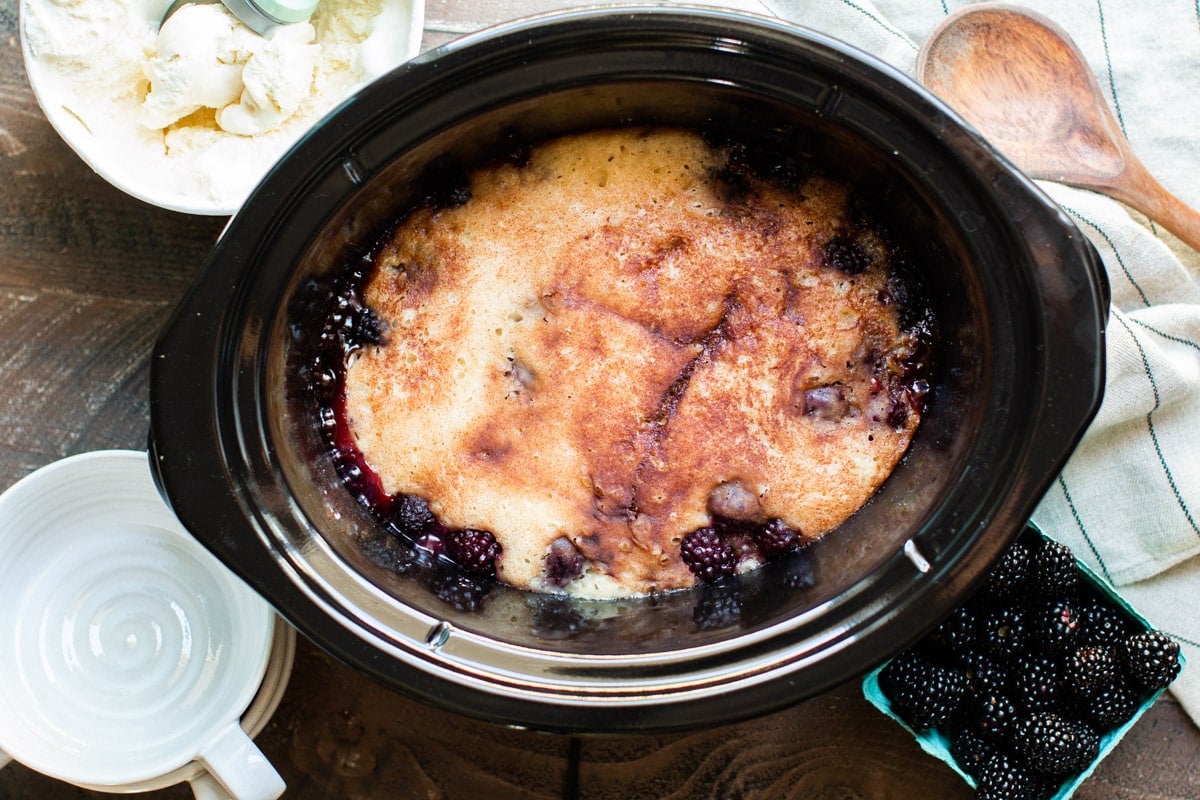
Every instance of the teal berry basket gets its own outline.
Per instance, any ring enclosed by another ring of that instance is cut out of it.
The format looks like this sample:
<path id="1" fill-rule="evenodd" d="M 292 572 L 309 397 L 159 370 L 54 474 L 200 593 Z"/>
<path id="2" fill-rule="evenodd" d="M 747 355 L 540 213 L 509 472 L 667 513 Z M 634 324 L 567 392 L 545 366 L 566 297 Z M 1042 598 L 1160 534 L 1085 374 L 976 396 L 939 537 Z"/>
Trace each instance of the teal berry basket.
<path id="1" fill-rule="evenodd" d="M 961 767 L 951 753 L 949 737 L 941 730 L 916 731 L 906 723 L 892 710 L 890 701 L 879 686 L 879 675 L 889 662 L 884 662 L 864 677 L 861 687 L 865 698 L 878 709 L 908 731 L 917 741 L 922 750 L 945 763 L 956 772 L 973 788 L 977 788 L 977 781 Z M 1062 784 L 1050 800 L 1065 800 L 1071 796 L 1166 689 L 1160 689 L 1147 695 L 1133 716 L 1122 725 L 1102 735 L 1097 756 L 1085 769 Z M 1125 614 L 1127 619 L 1143 630 L 1150 630 L 1154 627 L 1106 582 L 1080 560 L 1076 559 L 1081 578 L 1090 584 L 1097 593 L 1108 600 Z M 1028 527 L 1044 539 L 1049 539 L 1030 522 Z M 1181 651 L 1179 658 L 1181 670 L 1187 661 Z"/>

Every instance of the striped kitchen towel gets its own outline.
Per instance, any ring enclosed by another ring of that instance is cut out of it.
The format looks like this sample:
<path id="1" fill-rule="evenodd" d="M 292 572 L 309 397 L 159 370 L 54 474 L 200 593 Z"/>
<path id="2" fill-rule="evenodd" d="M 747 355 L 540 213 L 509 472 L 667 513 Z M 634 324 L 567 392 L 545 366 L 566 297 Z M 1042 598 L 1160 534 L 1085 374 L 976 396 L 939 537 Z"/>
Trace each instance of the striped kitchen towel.
<path id="1" fill-rule="evenodd" d="M 1107 381 L 1104 404 L 1079 447 L 1033 516 L 1047 534 L 1069 546 L 1159 627 L 1180 640 L 1191 663 L 1171 689 L 1195 722 L 1200 718 L 1200 255 L 1134 212 L 1101 195 L 1052 183 L 1040 184 L 1072 217 L 1100 251 L 1112 282 L 1113 301 L 1108 328 Z M 1053 19 L 1072 36 L 1090 62 L 1125 134 L 1151 173 L 1188 204 L 1200 208 L 1200 98 L 1194 83 L 1200 72 L 1200 4 L 1192 0 L 1029 0 L 1024 5 Z M 911 74 L 923 39 L 949 14 L 971 3 L 947 0 L 760 0 L 769 13 L 839 38 Z"/>

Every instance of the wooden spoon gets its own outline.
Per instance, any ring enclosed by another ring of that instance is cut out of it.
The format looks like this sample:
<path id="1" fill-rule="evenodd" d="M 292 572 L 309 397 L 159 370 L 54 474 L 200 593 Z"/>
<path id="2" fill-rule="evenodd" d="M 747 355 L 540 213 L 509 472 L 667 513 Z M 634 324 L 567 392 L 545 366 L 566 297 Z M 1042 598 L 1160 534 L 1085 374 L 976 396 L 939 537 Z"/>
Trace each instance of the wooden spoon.
<path id="1" fill-rule="evenodd" d="M 1044 16 L 1010 6 L 989 4 L 969 7 L 949 16 L 929 37 L 918 57 L 917 74 L 920 81 L 949 104 L 1030 177 L 1071 184 L 1105 193 L 1144 213 L 1194 249 L 1200 250 L 1200 215 L 1164 188 L 1134 155 L 1082 54 L 1066 33 Z"/>

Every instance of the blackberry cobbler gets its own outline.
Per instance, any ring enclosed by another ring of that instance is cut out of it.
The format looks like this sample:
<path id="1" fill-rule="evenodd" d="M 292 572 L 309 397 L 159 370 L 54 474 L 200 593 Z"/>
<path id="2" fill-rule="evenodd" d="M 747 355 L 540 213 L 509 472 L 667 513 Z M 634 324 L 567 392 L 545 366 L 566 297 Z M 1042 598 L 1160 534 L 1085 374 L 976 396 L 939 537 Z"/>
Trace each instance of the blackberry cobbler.
<path id="1" fill-rule="evenodd" d="M 326 437 L 347 486 L 415 547 L 516 587 L 594 597 L 620 597 L 673 590 L 720 579 L 789 553 L 841 524 L 869 499 L 901 459 L 921 419 L 927 385 L 931 324 L 916 305 L 896 251 L 879 229 L 860 218 L 848 184 L 790 165 L 773 169 L 740 148 L 677 129 L 619 129 L 566 136 L 478 168 L 464 182 L 400 219 L 363 263 L 339 279 L 314 371 Z"/>

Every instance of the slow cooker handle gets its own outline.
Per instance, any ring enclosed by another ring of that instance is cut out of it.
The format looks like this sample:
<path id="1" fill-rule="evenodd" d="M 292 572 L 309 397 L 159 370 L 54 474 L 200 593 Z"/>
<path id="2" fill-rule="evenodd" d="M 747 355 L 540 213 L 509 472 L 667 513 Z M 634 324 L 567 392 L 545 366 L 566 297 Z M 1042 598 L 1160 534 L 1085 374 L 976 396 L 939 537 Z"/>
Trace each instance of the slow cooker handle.
<path id="1" fill-rule="evenodd" d="M 1026 239 L 1032 258 L 1032 279 L 1036 284 L 1042 324 L 1045 330 L 1042 362 L 1044 385 L 1031 438 L 1032 457 L 1051 467 L 1038 475 L 1030 474 L 1017 478 L 1038 483 L 1030 497 L 1040 498 L 1061 470 L 1098 411 L 1105 391 L 1105 334 L 1112 294 L 1108 276 L 1098 251 L 1066 213 L 1031 182 L 1028 186 L 1042 202 L 1041 213 L 1030 213 L 1030 196 L 1026 190 L 1012 200 L 1023 205 L 1025 213 L 1019 221 L 1020 235 Z"/>

